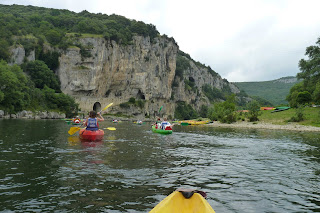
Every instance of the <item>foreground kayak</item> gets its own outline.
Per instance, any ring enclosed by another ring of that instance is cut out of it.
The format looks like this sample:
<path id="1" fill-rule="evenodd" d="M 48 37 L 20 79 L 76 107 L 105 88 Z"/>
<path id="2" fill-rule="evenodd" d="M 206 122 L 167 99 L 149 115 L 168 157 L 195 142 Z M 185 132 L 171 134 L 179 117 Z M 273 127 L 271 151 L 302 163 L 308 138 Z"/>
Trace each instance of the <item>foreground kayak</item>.
<path id="1" fill-rule="evenodd" d="M 80 139 L 86 141 L 98 141 L 102 140 L 104 135 L 104 131 L 100 129 L 96 131 L 87 130 L 84 128 L 85 129 L 81 129 L 79 133 Z"/>
<path id="2" fill-rule="evenodd" d="M 157 129 L 155 125 L 152 126 L 152 131 L 156 133 L 165 134 L 172 134 L 172 128 L 167 129 L 166 127 L 166 130 L 158 128 Z"/>
<path id="3" fill-rule="evenodd" d="M 184 192 L 176 191 L 175 191 L 164 199 L 149 212 L 150 213 L 164 213 L 173 212 L 177 213 L 181 212 L 186 213 L 196 213 L 194 212 L 203 213 L 215 213 L 215 212 L 210 205 L 200 193 L 194 192 L 187 192 L 187 196 Z"/>

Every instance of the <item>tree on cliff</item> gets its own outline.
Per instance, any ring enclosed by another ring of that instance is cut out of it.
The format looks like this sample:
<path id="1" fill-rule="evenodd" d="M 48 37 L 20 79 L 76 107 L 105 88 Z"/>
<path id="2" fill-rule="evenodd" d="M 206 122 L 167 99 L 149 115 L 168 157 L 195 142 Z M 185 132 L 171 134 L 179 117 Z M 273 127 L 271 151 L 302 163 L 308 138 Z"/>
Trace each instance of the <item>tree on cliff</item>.
<path id="1" fill-rule="evenodd" d="M 41 51 L 42 41 L 47 42 L 54 46 L 58 46 L 62 49 L 76 44 L 71 42 L 66 33 L 81 35 L 84 34 L 95 34 L 119 42 L 121 41 L 124 44 L 128 44 L 132 39 L 133 35 L 149 36 L 151 40 L 159 35 L 159 33 L 154 25 L 135 20 L 131 20 L 119 15 L 110 15 L 89 13 L 88 11 L 84 11 L 77 13 L 66 10 L 60 10 L 40 7 L 13 5 L 0 5 L 0 58 L 9 62 L 10 59 L 8 50 L 10 46 L 20 44 L 24 46 L 31 44 L 30 37 L 36 38 L 36 42 L 33 42 L 32 48 L 37 51 Z M 40 55 L 36 52 L 36 57 Z"/>
<path id="2" fill-rule="evenodd" d="M 35 60 L 37 61 L 28 62 L 25 67 L 25 72 L 29 74 L 31 78 L 31 79 L 35 84 L 36 88 L 38 88 L 42 89 L 46 86 L 53 89 L 57 92 L 61 92 L 60 87 L 59 79 L 57 77 L 48 67 L 43 61 Z"/>

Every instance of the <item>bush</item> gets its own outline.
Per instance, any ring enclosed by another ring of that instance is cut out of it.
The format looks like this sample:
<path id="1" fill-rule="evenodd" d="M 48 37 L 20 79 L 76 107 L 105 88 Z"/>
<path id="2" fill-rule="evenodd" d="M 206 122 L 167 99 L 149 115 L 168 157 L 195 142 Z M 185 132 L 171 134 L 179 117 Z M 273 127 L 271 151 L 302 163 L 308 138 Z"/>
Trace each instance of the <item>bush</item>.
<path id="1" fill-rule="evenodd" d="M 236 110 L 235 101 L 235 95 L 230 95 L 226 101 L 214 104 L 214 106 L 209 109 L 209 115 L 208 117 L 212 120 L 217 120 L 223 123 L 231 123 L 236 121 L 236 115 L 235 108 Z"/>
<path id="2" fill-rule="evenodd" d="M 130 106 L 128 102 L 124 102 L 126 103 L 121 103 L 119 106 L 122 108 L 129 108 Z"/>
<path id="3" fill-rule="evenodd" d="M 289 122 L 299 122 L 304 120 L 304 108 L 301 106 L 300 106 L 296 108 L 296 112 L 295 116 L 291 117 L 289 120 Z"/>
<path id="4" fill-rule="evenodd" d="M 258 102 L 254 100 L 250 102 L 247 105 L 247 109 L 249 110 L 248 115 L 249 120 L 250 122 L 259 121 L 258 116 L 259 116 L 263 113 L 260 110 L 260 106 Z"/>

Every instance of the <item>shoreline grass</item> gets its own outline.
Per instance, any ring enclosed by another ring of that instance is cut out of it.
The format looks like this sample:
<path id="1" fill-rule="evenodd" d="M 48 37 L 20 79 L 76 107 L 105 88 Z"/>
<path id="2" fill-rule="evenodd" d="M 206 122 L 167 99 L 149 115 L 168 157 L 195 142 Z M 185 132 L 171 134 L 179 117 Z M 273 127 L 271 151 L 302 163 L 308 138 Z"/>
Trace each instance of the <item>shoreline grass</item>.
<path id="1" fill-rule="evenodd" d="M 320 127 L 320 108 L 310 107 L 305 107 L 303 111 L 304 116 L 304 120 L 299 122 L 289 122 L 290 118 L 294 117 L 296 114 L 296 109 L 292 108 L 289 109 L 284 111 L 271 113 L 272 111 L 267 110 L 262 112 L 261 116 L 259 116 L 259 122 L 263 122 L 272 124 L 281 125 L 285 125 L 289 123 L 293 123 L 301 125 L 310 126 Z"/>

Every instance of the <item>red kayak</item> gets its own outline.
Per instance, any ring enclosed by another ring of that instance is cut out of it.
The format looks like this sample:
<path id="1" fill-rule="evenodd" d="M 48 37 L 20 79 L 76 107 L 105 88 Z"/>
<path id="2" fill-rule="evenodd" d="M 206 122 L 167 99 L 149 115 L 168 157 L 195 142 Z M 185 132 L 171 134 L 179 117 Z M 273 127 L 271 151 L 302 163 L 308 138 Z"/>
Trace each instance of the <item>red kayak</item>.
<path id="1" fill-rule="evenodd" d="M 84 141 L 100 141 L 102 140 L 104 135 L 104 131 L 100 129 L 96 131 L 87 130 L 84 128 L 85 129 L 81 129 L 79 133 L 80 139 Z"/>

